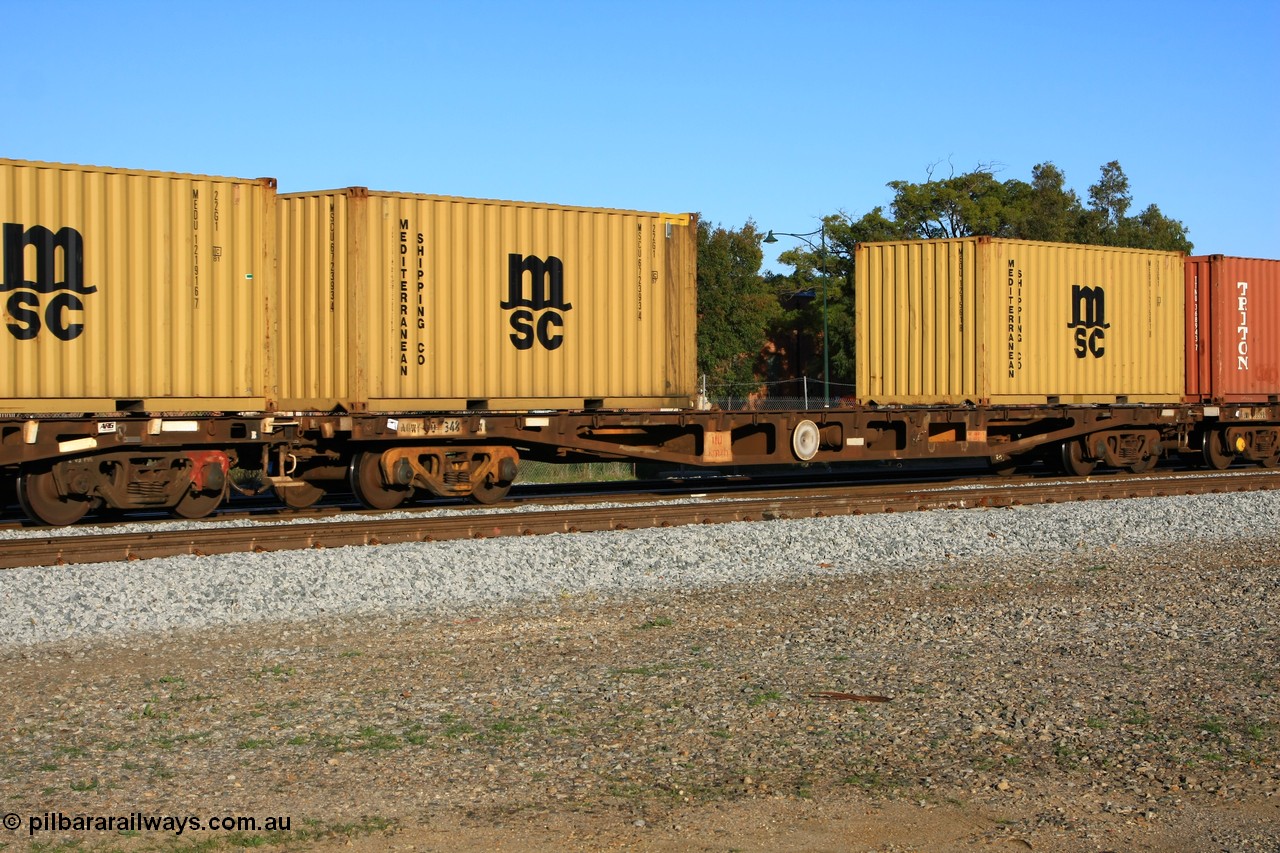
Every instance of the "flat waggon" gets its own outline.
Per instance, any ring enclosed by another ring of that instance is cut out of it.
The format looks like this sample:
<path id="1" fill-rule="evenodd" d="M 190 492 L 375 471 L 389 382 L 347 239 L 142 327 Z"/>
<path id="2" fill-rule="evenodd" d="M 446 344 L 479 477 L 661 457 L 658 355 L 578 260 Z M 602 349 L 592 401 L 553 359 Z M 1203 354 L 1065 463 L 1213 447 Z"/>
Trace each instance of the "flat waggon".
<path id="1" fill-rule="evenodd" d="M 1279 262 L 978 238 L 860 245 L 855 256 L 858 393 L 837 407 L 786 411 L 720 411 L 696 397 L 696 220 L 695 216 L 348 189 L 278 195 L 275 182 L 0 159 L 0 267 L 5 329 L 0 336 L 0 467 L 28 516 L 42 524 L 72 524 L 93 508 L 164 509 L 189 518 L 214 512 L 232 487 L 232 469 L 254 470 L 288 507 L 307 507 L 329 492 L 351 492 L 369 507 L 392 508 L 418 493 L 499 501 L 517 476 L 519 460 L 568 461 L 623 459 L 717 467 L 983 457 L 1005 472 L 1028 460 L 1046 460 L 1070 474 L 1088 474 L 1100 463 L 1142 472 L 1166 455 L 1184 453 L 1220 469 L 1242 459 L 1271 467 L 1280 462 Z"/>

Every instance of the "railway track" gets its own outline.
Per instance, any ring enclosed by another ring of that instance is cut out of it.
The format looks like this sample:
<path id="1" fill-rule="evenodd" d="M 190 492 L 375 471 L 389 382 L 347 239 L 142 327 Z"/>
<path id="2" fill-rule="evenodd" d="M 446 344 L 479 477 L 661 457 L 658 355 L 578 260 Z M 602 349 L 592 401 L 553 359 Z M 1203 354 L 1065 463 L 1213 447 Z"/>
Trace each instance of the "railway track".
<path id="1" fill-rule="evenodd" d="M 753 492 L 725 492 L 713 496 L 696 492 L 677 498 L 662 498 L 605 507 L 586 505 L 569 508 L 521 507 L 506 510 L 388 518 L 364 515 L 360 520 L 306 521 L 233 527 L 211 525 L 174 530 L 96 534 L 72 533 L 0 541 L 0 567 L 8 568 L 147 559 L 168 556 L 312 549 L 509 536 L 520 536 L 796 518 L 827 517 L 852 514 L 1025 505 L 1075 501 L 1280 489 L 1280 470 L 1243 469 L 1238 471 L 1207 473 L 1158 472 L 1144 475 L 1115 475 L 1070 481 L 1023 478 L 993 482 L 990 478 L 927 483 L 825 486 L 801 491 L 793 485 Z"/>

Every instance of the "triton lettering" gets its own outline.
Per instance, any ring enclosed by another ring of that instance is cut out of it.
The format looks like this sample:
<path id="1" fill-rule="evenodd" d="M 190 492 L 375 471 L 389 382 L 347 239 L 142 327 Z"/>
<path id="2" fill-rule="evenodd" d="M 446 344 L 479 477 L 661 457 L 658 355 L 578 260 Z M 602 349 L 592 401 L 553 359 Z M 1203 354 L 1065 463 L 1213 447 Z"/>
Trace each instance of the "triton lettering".
<path id="1" fill-rule="evenodd" d="M 3 280 L 0 284 L 0 293 L 9 293 L 5 305 L 9 320 L 6 327 L 17 340 L 34 340 L 45 327 L 61 341 L 70 341 L 80 336 L 84 329 L 83 323 L 77 321 L 85 306 L 81 296 L 96 293 L 97 287 L 84 284 L 84 243 L 82 234 L 66 226 L 55 232 L 39 224 L 26 230 L 21 223 L 4 223 L 0 241 L 3 245 Z M 27 280 L 27 247 L 35 249 L 35 280 Z M 61 249 L 61 266 L 57 263 Z M 52 296 L 43 303 L 44 296 Z"/>
<path id="2" fill-rule="evenodd" d="M 1240 281 L 1236 284 L 1237 294 L 1236 301 L 1239 320 L 1235 330 L 1236 334 L 1237 370 L 1245 371 L 1249 370 L 1249 354 L 1248 287 L 1248 282 Z"/>

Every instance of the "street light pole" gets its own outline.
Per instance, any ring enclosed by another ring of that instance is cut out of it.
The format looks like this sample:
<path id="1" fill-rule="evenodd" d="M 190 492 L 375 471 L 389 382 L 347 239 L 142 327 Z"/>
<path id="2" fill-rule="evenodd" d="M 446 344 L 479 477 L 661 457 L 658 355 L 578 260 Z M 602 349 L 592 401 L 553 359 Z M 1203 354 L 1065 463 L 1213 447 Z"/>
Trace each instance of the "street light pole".
<path id="1" fill-rule="evenodd" d="M 819 252 L 819 269 L 822 279 L 823 354 L 823 368 L 824 408 L 830 408 L 829 334 L 828 314 L 827 274 L 826 270 L 827 248 L 825 237 L 825 221 L 818 230 L 802 233 L 776 232 L 777 235 L 794 237 L 801 240 L 811 248 Z M 762 243 L 776 243 L 777 238 L 771 229 L 763 239 Z M 820 247 L 816 245 L 808 238 L 816 235 L 820 236 Z"/>

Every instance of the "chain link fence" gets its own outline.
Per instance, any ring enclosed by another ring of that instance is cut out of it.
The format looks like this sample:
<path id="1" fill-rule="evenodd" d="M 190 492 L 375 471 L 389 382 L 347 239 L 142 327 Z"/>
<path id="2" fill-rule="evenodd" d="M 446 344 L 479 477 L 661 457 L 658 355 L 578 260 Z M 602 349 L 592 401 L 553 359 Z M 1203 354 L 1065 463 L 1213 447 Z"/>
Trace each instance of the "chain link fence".
<path id="1" fill-rule="evenodd" d="M 635 463 L 630 462 L 568 463 L 556 463 L 526 460 L 519 462 L 519 475 L 515 482 L 519 484 L 552 484 L 610 482 L 632 480 L 636 479 Z"/>

